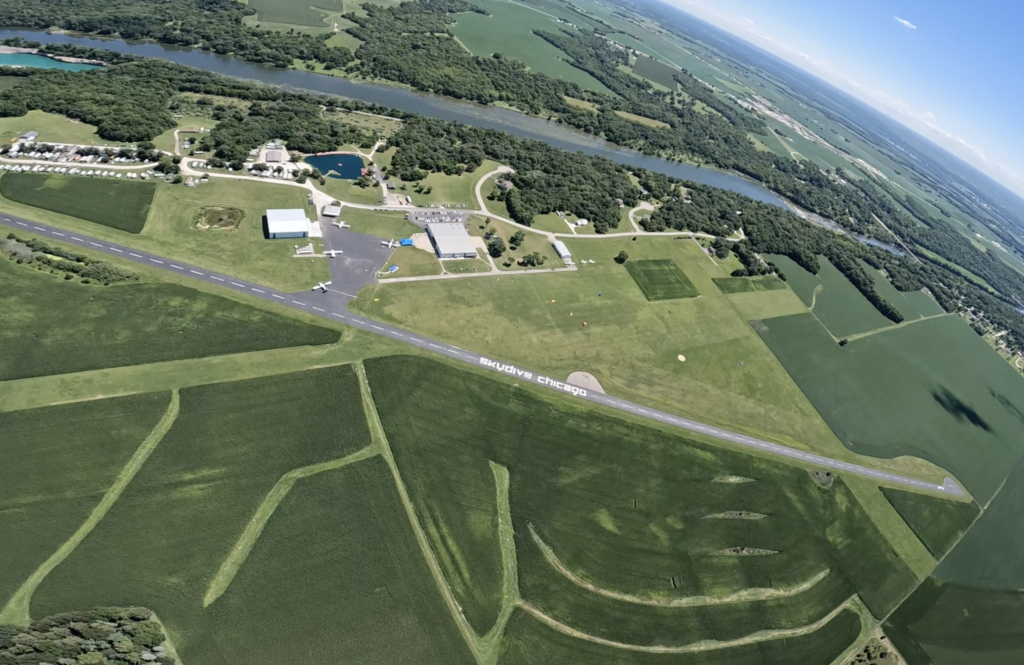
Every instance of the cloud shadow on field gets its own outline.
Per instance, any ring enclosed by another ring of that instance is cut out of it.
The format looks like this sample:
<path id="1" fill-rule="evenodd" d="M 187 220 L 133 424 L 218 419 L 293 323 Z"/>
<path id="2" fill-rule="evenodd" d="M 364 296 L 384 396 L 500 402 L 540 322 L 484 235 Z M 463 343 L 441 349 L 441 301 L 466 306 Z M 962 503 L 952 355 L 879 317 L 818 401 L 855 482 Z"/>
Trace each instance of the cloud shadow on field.
<path id="1" fill-rule="evenodd" d="M 938 389 L 932 389 L 932 395 L 934 400 L 959 422 L 967 422 L 991 434 L 992 430 L 989 425 L 975 410 L 960 399 L 945 387 L 941 387 Z"/>
<path id="2" fill-rule="evenodd" d="M 1024 424 L 1024 412 L 1013 403 L 1004 395 L 997 393 L 992 389 L 990 388 L 990 395 L 997 400 L 1003 407 L 1023 424 Z"/>

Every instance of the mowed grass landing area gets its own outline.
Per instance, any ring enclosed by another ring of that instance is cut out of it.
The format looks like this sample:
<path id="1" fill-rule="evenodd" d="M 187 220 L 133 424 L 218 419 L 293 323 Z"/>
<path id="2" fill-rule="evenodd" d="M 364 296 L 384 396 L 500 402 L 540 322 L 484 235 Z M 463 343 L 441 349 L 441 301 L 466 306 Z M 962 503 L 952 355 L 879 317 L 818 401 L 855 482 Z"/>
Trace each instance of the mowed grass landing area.
<path id="1" fill-rule="evenodd" d="M 840 479 L 823 491 L 806 470 L 725 450 L 609 416 L 499 380 L 455 368 L 434 360 L 394 356 L 367 361 L 366 369 L 384 429 L 411 498 L 456 597 L 476 631 L 486 631 L 511 598 L 501 583 L 501 560 L 509 561 L 511 544 L 498 538 L 500 496 L 492 462 L 508 470 L 510 511 L 518 569 L 518 593 L 522 600 L 551 618 L 591 637 L 644 646 L 677 646 L 741 639 L 763 630 L 803 627 L 820 622 L 856 592 L 876 614 L 885 615 L 915 583 L 915 578 Z M 719 604 L 686 600 L 698 596 L 722 597 L 739 592 L 751 594 L 746 600 Z M 845 646 L 823 641 L 816 648 L 830 653 L 827 663 Z M 708 662 L 731 662 L 724 651 Z"/>
<path id="2" fill-rule="evenodd" d="M 123 231 L 136 234 L 142 231 L 151 207 L 157 186 L 155 182 L 122 180 L 32 173 L 5 173 L 0 179 L 0 195 L 7 199 L 38 208 L 72 216 Z"/>
<path id="3" fill-rule="evenodd" d="M 347 207 L 343 207 L 342 212 L 338 219 L 345 222 L 354 232 L 376 236 L 383 239 L 404 239 L 415 233 L 422 233 L 423 229 L 407 220 L 404 213 L 389 211 L 370 210 Z"/>
<path id="4" fill-rule="evenodd" d="M 274 538 L 274 503 L 264 504 L 269 493 L 289 471 L 307 469 L 280 498 L 281 502 L 296 490 L 300 510 L 305 496 L 321 525 L 332 514 L 344 524 L 376 526 L 362 505 L 345 515 L 348 506 L 332 503 L 334 495 L 321 485 L 303 486 L 318 471 L 307 467 L 338 461 L 371 445 L 355 373 L 349 365 L 181 390 L 178 418 L 106 516 L 64 562 L 46 577 L 31 599 L 33 618 L 82 607 L 133 604 L 153 608 L 166 626 L 184 663 L 235 665 L 247 639 L 267 646 L 267 655 L 246 651 L 245 662 L 280 663 L 282 652 L 328 654 L 360 640 L 380 646 L 405 622 L 412 604 L 396 579 L 393 592 L 378 590 L 379 598 L 364 600 L 398 608 L 395 624 L 378 624 L 378 631 L 352 634 L 330 619 L 353 599 L 331 595 L 336 606 L 307 606 L 306 594 L 292 593 L 301 578 L 305 589 L 338 577 L 336 589 L 343 588 L 351 570 L 333 562 L 306 580 L 316 563 L 298 542 L 289 547 L 280 540 L 240 539 L 259 510 Z M 338 538 L 332 546 L 364 541 L 390 547 L 389 540 L 331 529 L 318 536 Z M 318 623 L 292 623 L 289 630 L 272 632 L 271 626 L 284 615 L 307 616 L 318 610 Z M 423 560 L 406 561 L 408 546 L 384 552 L 373 563 L 396 555 L 400 570 L 410 571 Z M 213 581 L 226 585 L 221 596 L 204 608 Z M 248 561 L 238 543 L 251 543 L 256 570 L 247 572 Z M 222 567 L 231 555 L 236 575 L 224 577 Z M 293 528 L 286 508 L 284 534 Z M 207 626 L 217 629 L 213 634 L 203 633 Z"/>
<path id="5" fill-rule="evenodd" d="M 671 259 L 648 259 L 636 261 L 628 261 L 624 264 L 628 272 L 649 301 L 669 300 L 694 297 L 698 295 L 697 291 L 693 284 Z"/>
<path id="6" fill-rule="evenodd" d="M 0 609 L 33 572 L 76 531 L 94 509 L 128 460 L 160 419 L 169 403 L 170 392 L 92 401 L 0 414 L 0 448 L 5 460 L 0 467 L 0 539 L 3 563 L 0 567 Z"/>
<path id="7" fill-rule="evenodd" d="M 290 319 L 260 308 L 170 283 L 132 283 L 106 287 L 67 282 L 57 277 L 0 260 L 0 341 L 0 380 L 47 375 L 310 344 L 331 344 L 341 337 L 338 331 Z"/>
<path id="8" fill-rule="evenodd" d="M 805 314 L 762 321 L 754 325 L 775 355 L 846 446 L 856 453 L 885 458 L 907 455 L 923 458 L 953 473 L 982 505 L 994 494 L 1024 450 L 1024 396 L 1019 377 L 962 319 L 947 315 L 877 333 L 840 347 L 813 316 Z"/>
<path id="9" fill-rule="evenodd" d="M 752 292 L 786 290 L 786 283 L 774 276 L 767 276 L 758 278 L 740 277 L 716 278 L 714 282 L 721 292 L 725 294 L 746 293 Z"/>
<path id="10" fill-rule="evenodd" d="M 483 354 L 564 379 L 577 370 L 595 374 L 607 392 L 676 413 L 840 455 L 846 452 L 747 322 L 746 315 L 714 286 L 711 278 L 728 276 L 694 242 L 640 237 L 634 242 L 628 238 L 570 239 L 565 240 L 580 268 L 573 272 L 501 276 L 370 286 L 363 290 L 350 307 L 361 313 Z M 627 250 L 631 260 L 672 258 L 703 297 L 650 303 L 624 267 L 613 260 L 620 250 Z M 795 295 L 782 291 L 763 295 L 788 297 L 791 304 L 765 308 L 776 315 L 791 313 Z M 437 316 L 437 312 L 458 312 L 458 316 Z"/>
<path id="11" fill-rule="evenodd" d="M 30 131 L 39 132 L 38 141 L 45 143 L 62 143 L 92 145 L 120 146 L 125 144 L 114 141 L 109 141 L 99 137 L 95 126 L 69 119 L 59 114 L 48 113 L 37 110 L 32 110 L 21 116 L 0 118 L 0 141 L 6 143 Z"/>
<path id="12" fill-rule="evenodd" d="M 568 56 L 556 47 L 534 34 L 534 30 L 557 32 L 561 25 L 549 14 L 521 4 L 510 2 L 476 3 L 489 12 L 489 16 L 468 12 L 455 15 L 456 22 L 449 30 L 476 56 L 487 57 L 495 53 L 501 53 L 521 61 L 533 71 L 576 83 L 584 88 L 612 96 L 612 92 L 595 78 L 570 64 Z"/>

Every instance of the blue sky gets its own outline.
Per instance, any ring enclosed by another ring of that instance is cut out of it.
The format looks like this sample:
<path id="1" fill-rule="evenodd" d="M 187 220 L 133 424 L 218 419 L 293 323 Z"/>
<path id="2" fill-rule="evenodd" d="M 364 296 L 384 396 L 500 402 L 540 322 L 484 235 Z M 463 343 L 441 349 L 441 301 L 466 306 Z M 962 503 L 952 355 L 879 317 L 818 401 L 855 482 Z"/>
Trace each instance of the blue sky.
<path id="1" fill-rule="evenodd" d="M 1024 82 L 1024 2 L 1018 0 L 862 0 L 850 2 L 811 0 L 666 0 L 671 4 L 721 27 L 792 62 L 851 93 L 957 154 L 1020 194 L 1024 195 Z"/>

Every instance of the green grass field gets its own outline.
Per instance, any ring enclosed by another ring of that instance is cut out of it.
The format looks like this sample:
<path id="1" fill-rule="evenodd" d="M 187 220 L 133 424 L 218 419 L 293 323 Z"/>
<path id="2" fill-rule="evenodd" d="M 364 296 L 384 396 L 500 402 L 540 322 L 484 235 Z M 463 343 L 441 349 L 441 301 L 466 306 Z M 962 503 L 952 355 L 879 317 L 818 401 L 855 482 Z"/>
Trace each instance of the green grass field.
<path id="1" fill-rule="evenodd" d="M 930 496 L 911 493 L 883 487 L 881 490 L 892 505 L 937 560 L 949 552 L 973 522 L 979 511 L 978 505 L 972 502 L 953 502 Z"/>
<path id="2" fill-rule="evenodd" d="M 335 199 L 340 201 L 365 205 L 381 205 L 384 201 L 380 186 L 374 185 L 363 188 L 354 184 L 352 180 L 328 177 L 323 185 L 315 184 L 316 188 L 330 195 Z"/>
<path id="3" fill-rule="evenodd" d="M 671 259 L 646 259 L 648 260 L 629 261 L 625 262 L 625 268 L 649 301 L 658 301 L 697 297 L 698 293 L 693 284 Z"/>
<path id="4" fill-rule="evenodd" d="M 464 204 L 473 209 L 478 208 L 475 192 L 476 185 L 483 175 L 496 169 L 499 163 L 486 159 L 481 166 L 475 170 L 458 175 L 447 175 L 443 173 L 429 173 L 423 180 L 415 182 L 404 182 L 396 178 L 389 180 L 398 187 L 393 193 L 411 197 L 414 205 L 421 206 L 436 204 Z M 486 196 L 491 189 L 483 188 L 482 193 Z M 423 192 L 414 191 L 416 186 L 422 186 Z"/>
<path id="5" fill-rule="evenodd" d="M 650 57 L 641 56 L 637 58 L 635 63 L 632 68 L 633 73 L 670 89 L 675 89 L 677 85 L 673 78 L 676 74 L 680 74 L 678 70 Z"/>
<path id="6" fill-rule="evenodd" d="M 768 277 L 752 278 L 739 277 L 717 278 L 713 280 L 715 284 L 723 294 L 728 294 L 783 290 L 786 290 L 786 283 L 774 276 L 766 276 Z"/>
<path id="7" fill-rule="evenodd" d="M 460 13 L 455 16 L 457 23 L 449 29 L 474 55 L 486 57 L 494 53 L 501 53 L 521 61 L 533 71 L 576 83 L 584 88 L 611 95 L 611 91 L 593 77 L 568 63 L 568 57 L 556 47 L 533 34 L 533 30 L 558 31 L 561 27 L 552 16 L 521 4 L 510 2 L 480 3 L 491 15 L 487 16 L 474 13 Z"/>
<path id="8" fill-rule="evenodd" d="M 204 610 L 204 598 L 212 581 L 271 488 L 289 471 L 338 459 L 369 446 L 370 439 L 361 404 L 358 382 L 350 365 L 258 379 L 181 390 L 179 415 L 137 475 L 93 532 L 42 583 L 32 598 L 31 615 L 42 616 L 82 607 L 124 604 L 145 605 L 159 614 L 186 663 L 237 663 L 237 652 L 221 651 L 200 640 L 202 627 L 220 615 L 219 600 Z M 247 603 L 246 614 L 220 626 L 245 633 L 277 613 L 285 596 L 302 605 L 302 596 L 289 595 L 289 567 L 276 566 L 275 578 L 264 580 L 279 590 L 271 597 L 256 598 Z M 304 651 L 310 647 L 301 635 L 281 633 L 275 639 L 292 640 L 290 649 Z M 305 562 L 307 552 L 292 548 L 292 556 Z M 257 540 L 252 551 L 257 557 L 266 544 Z M 221 601 L 235 590 L 229 585 Z M 238 570 L 245 576 L 245 561 Z"/>
<path id="9" fill-rule="evenodd" d="M 139 234 L 143 229 L 153 201 L 157 186 L 155 182 L 134 181 L 29 173 L 6 173 L 0 179 L 0 195 L 7 199 L 46 210 L 72 216 L 133 234 Z"/>
<path id="10" fill-rule="evenodd" d="M 367 374 L 388 440 L 415 507 L 456 596 L 478 632 L 486 631 L 500 607 L 500 546 L 496 527 L 495 486 L 488 464 L 492 461 L 509 469 L 511 510 L 521 598 L 542 612 L 588 635 L 632 644 L 681 646 L 703 640 L 734 640 L 755 632 L 807 626 L 820 620 L 857 591 L 875 614 L 885 615 L 916 580 L 841 480 L 822 492 L 805 470 L 716 448 L 603 415 L 562 401 L 552 402 L 511 385 L 427 360 L 394 356 L 366 361 Z M 754 589 L 746 602 L 684 606 L 693 595 L 719 597 Z M 765 556 L 720 556 L 715 554 L 738 546 L 765 552 Z M 535 531 L 574 579 L 550 562 L 534 538 Z M 731 510 L 761 514 L 759 519 L 721 518 Z M 729 477 L 750 478 L 751 482 L 720 482 Z"/>
<path id="11" fill-rule="evenodd" d="M 434 253 L 425 251 L 415 247 L 398 247 L 392 252 L 387 261 L 382 265 L 380 278 L 384 279 L 391 277 L 396 278 L 433 275 L 439 275 L 442 271 L 441 263 Z M 398 266 L 398 270 L 392 273 L 386 272 L 393 266 Z"/>
<path id="12" fill-rule="evenodd" d="M 121 469 L 146 437 L 167 408 L 169 392 L 108 399 L 0 414 L 4 463 L 0 467 L 0 528 L 4 565 L 0 567 L 0 610 L 23 582 L 62 544 L 70 537 L 98 503 Z"/>
<path id="13" fill-rule="evenodd" d="M 884 316 L 824 257 L 819 257 L 820 269 L 817 275 L 811 274 L 787 257 L 767 254 L 766 258 L 774 263 L 783 271 L 791 288 L 812 311 L 834 337 L 839 338 L 892 326 L 892 322 Z"/>
<path id="14" fill-rule="evenodd" d="M 218 121 L 207 117 L 195 115 L 184 115 L 183 117 L 175 119 L 178 129 L 190 129 L 197 130 L 203 128 L 209 131 L 217 125 Z M 175 129 L 171 129 L 159 135 L 152 140 L 157 149 L 165 151 L 169 153 L 174 153 L 174 135 Z M 179 132 L 179 138 L 183 141 L 189 138 L 197 137 L 200 135 L 192 133 Z M 181 155 L 187 155 L 188 151 L 182 151 Z"/>
<path id="15" fill-rule="evenodd" d="M 307 344 L 328 344 L 338 341 L 338 331 L 297 321 L 255 307 L 174 284 L 162 283 L 138 283 L 104 287 L 67 282 L 54 276 L 15 265 L 9 261 L 0 261 L 0 279 L 6 288 L 0 295 L 0 346 L 10 352 L 0 354 L 0 380 L 55 374 Z"/>
<path id="16" fill-rule="evenodd" d="M 43 142 L 95 145 L 120 146 L 124 144 L 99 138 L 95 126 L 68 119 L 61 115 L 34 110 L 22 116 L 0 118 L 0 142 L 6 143 L 10 140 L 18 137 L 29 131 L 39 132 L 38 141 Z"/>
<path id="17" fill-rule="evenodd" d="M 1019 377 L 961 319 L 948 315 L 870 335 L 840 347 L 813 316 L 806 314 L 763 321 L 755 326 L 773 352 L 843 442 L 854 452 L 886 458 L 909 454 L 926 459 L 954 473 L 981 504 L 993 495 L 1024 448 L 1024 400 L 1021 396 Z"/>
<path id="18" fill-rule="evenodd" d="M 524 239 L 517 249 L 513 250 L 510 243 L 511 238 L 520 228 L 512 224 L 489 218 L 476 216 L 470 218 L 468 225 L 470 234 L 482 237 L 488 230 L 492 230 L 504 240 L 507 249 L 505 253 L 499 258 L 495 262 L 499 269 L 511 271 L 541 270 L 553 268 L 562 268 L 566 265 L 557 255 L 547 237 L 540 234 L 524 231 Z M 545 257 L 544 265 L 537 267 L 520 266 L 518 261 L 528 254 L 537 253 Z M 509 258 L 514 262 L 509 266 L 504 265 Z"/>
<path id="19" fill-rule="evenodd" d="M 353 231 L 386 239 L 399 239 L 406 238 L 415 233 L 423 233 L 423 229 L 405 219 L 404 213 L 361 209 L 355 208 L 344 208 L 339 218 L 349 225 Z"/>

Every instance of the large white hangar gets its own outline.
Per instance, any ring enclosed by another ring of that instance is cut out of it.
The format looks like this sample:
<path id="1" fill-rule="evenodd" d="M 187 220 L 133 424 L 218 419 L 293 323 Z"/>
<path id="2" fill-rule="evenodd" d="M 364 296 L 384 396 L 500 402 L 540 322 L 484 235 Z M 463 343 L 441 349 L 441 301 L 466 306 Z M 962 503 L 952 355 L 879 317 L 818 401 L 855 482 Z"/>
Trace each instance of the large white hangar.
<path id="1" fill-rule="evenodd" d="M 439 259 L 478 258 L 477 249 L 464 225 L 460 223 L 440 222 L 436 223 L 427 223 L 426 229 Z"/>
<path id="2" fill-rule="evenodd" d="M 303 238 L 309 236 L 309 221 L 303 209 L 267 209 L 266 214 L 268 238 L 272 239 L 287 238 Z"/>

